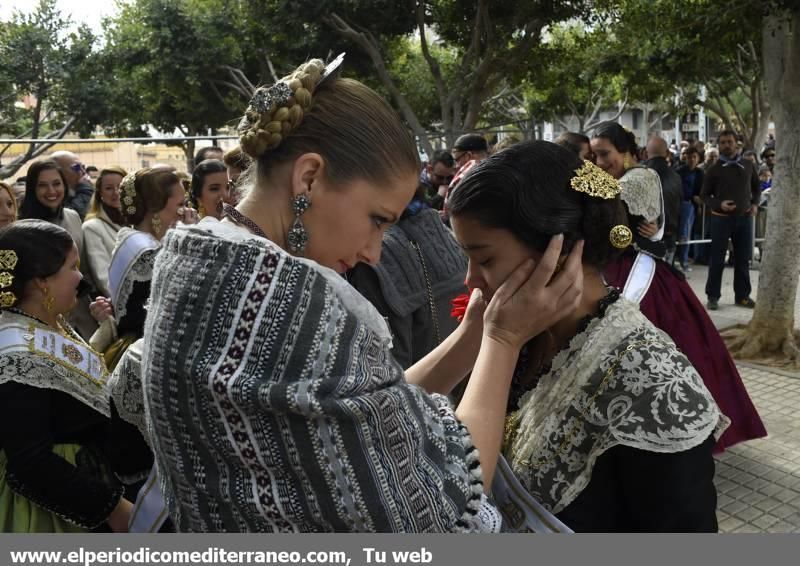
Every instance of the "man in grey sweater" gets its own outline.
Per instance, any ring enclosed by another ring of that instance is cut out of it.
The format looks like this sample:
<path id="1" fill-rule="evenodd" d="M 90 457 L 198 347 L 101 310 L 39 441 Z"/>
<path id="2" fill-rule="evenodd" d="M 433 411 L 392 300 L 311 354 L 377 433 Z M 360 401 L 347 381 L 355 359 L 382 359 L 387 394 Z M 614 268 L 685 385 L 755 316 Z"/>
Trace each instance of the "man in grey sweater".
<path id="1" fill-rule="evenodd" d="M 705 290 L 708 298 L 707 308 L 716 311 L 721 293 L 721 281 L 728 241 L 732 241 L 734 261 L 734 288 L 736 305 L 751 309 L 756 305 L 751 298 L 751 286 L 749 268 L 753 244 L 753 222 L 758 210 L 761 190 L 757 173 L 753 164 L 737 154 L 737 140 L 735 132 L 726 129 L 717 136 L 720 154 L 719 161 L 706 170 L 701 197 L 712 213 L 709 218 L 712 241 L 711 245 L 708 277 Z"/>

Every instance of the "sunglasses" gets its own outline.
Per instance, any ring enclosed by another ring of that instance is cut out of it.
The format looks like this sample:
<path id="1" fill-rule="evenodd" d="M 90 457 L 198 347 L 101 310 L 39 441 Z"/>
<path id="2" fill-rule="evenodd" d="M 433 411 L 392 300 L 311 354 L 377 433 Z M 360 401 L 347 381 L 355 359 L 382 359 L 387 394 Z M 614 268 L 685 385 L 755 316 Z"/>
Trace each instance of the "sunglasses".
<path id="1" fill-rule="evenodd" d="M 84 170 L 84 166 L 81 162 L 77 162 L 72 164 L 71 164 L 69 168 L 73 171 L 78 172 L 80 172 Z"/>

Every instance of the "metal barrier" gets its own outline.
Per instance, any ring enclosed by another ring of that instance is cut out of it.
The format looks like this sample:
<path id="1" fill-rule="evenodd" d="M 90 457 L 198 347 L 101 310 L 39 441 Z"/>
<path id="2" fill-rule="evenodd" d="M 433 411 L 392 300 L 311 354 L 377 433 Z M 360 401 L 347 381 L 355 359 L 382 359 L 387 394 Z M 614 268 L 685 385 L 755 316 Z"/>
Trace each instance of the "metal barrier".
<path id="1" fill-rule="evenodd" d="M 768 208 L 760 206 L 758 214 L 753 223 L 753 248 L 751 252 L 751 258 L 755 258 L 755 252 L 757 244 L 765 242 L 766 218 Z M 677 242 L 676 249 L 681 246 L 686 246 L 696 244 L 709 244 L 713 241 L 710 239 L 691 239 L 684 242 Z M 701 222 L 701 234 L 705 234 L 706 214 L 706 206 L 703 204 L 698 215 Z M 695 222 L 699 219 L 696 217 Z"/>

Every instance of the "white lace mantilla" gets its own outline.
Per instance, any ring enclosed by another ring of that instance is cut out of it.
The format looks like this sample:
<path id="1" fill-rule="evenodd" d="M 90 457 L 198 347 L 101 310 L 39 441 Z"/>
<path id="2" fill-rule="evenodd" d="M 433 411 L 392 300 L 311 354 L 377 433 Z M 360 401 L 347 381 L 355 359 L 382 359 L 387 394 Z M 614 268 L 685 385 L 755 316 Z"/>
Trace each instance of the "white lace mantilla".
<path id="1" fill-rule="evenodd" d="M 0 385 L 11 381 L 38 388 L 58 390 L 69 395 L 108 417 L 110 412 L 107 384 L 108 374 L 99 355 L 91 350 L 79 336 L 72 331 L 69 337 L 60 335 L 35 322 L 31 318 L 6 311 L 0 315 Z"/>
<path id="2" fill-rule="evenodd" d="M 109 270 L 109 286 L 111 291 L 115 317 L 117 321 L 121 321 L 127 311 L 127 303 L 136 282 L 146 282 L 151 280 L 155 260 L 160 247 L 160 242 L 148 234 L 126 227 L 119 231 Z"/>
<path id="3" fill-rule="evenodd" d="M 729 422 L 720 412 L 697 372 L 666 334 L 655 328 L 641 313 L 637 304 L 621 298 L 607 309 L 604 317 L 593 320 L 585 331 L 574 337 L 569 346 L 554 358 L 551 370 L 540 379 L 538 386 L 521 399 L 514 439 L 506 454 L 513 471 L 533 497 L 554 513 L 558 513 L 568 506 L 588 484 L 597 458 L 612 447 L 622 445 L 653 452 L 670 453 L 684 451 L 700 445 L 713 433 L 720 435 Z"/>
<path id="4" fill-rule="evenodd" d="M 636 216 L 641 216 L 650 223 L 654 221 L 661 215 L 662 199 L 662 190 L 659 176 L 654 170 L 643 167 L 635 167 L 628 170 L 619 181 L 621 188 L 621 197 L 627 206 L 630 213 Z"/>

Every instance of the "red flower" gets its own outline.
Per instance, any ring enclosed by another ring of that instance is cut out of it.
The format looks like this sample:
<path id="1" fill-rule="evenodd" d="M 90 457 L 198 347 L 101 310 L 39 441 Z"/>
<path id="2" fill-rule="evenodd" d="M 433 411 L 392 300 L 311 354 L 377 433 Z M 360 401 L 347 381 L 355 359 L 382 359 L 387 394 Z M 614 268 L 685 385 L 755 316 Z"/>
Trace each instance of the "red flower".
<path id="1" fill-rule="evenodd" d="M 450 315 L 454 318 L 456 318 L 460 323 L 463 319 L 470 299 L 470 293 L 466 293 L 458 296 L 451 301 L 452 307 Z"/>

